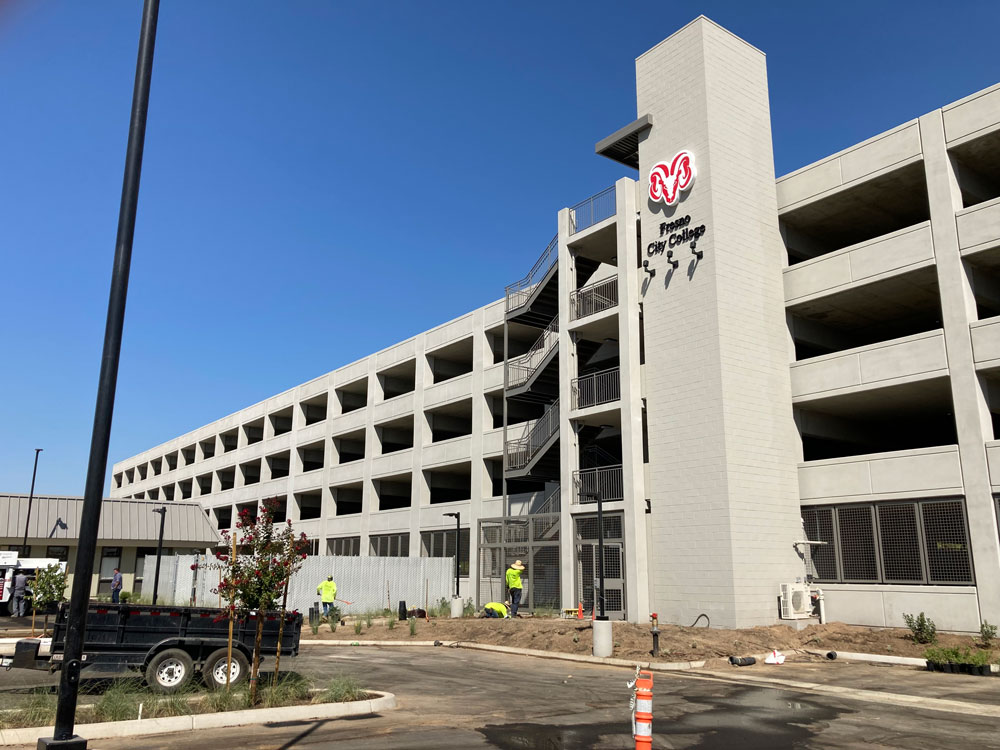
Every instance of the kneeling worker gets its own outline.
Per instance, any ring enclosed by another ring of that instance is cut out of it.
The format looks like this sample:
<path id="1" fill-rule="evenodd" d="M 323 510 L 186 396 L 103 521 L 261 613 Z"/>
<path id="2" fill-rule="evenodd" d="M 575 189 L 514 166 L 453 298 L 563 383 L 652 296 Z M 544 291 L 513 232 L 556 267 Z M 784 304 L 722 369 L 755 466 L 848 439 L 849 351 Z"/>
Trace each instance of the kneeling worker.
<path id="1" fill-rule="evenodd" d="M 485 604 L 483 616 L 487 618 L 509 618 L 507 607 L 503 603 L 493 602 Z"/>
<path id="2" fill-rule="evenodd" d="M 334 603 L 336 599 L 337 587 L 333 580 L 333 576 L 329 575 L 326 581 L 323 581 L 317 588 L 317 593 L 321 595 L 323 614 L 324 617 L 328 616 L 330 610 L 334 608 Z"/>

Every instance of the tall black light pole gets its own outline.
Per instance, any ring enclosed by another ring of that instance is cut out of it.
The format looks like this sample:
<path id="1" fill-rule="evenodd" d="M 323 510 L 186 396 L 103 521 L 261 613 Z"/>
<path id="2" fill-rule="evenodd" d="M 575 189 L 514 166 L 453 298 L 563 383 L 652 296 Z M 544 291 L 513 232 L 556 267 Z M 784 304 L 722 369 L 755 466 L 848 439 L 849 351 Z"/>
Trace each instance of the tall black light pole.
<path id="1" fill-rule="evenodd" d="M 455 563 L 455 598 L 459 598 L 459 578 L 460 574 L 459 569 L 460 539 L 460 512 L 444 513 L 444 515 L 448 517 L 454 517 L 456 520 L 456 540 Z"/>
<path id="2" fill-rule="evenodd" d="M 152 512 L 160 515 L 160 520 L 157 550 L 152 598 L 152 604 L 156 606 L 158 593 L 158 586 L 164 534 L 165 518 L 167 510 L 166 506 L 152 510 Z"/>
<path id="3" fill-rule="evenodd" d="M 30 552 L 27 541 L 28 540 L 29 528 L 33 500 L 33 496 L 35 484 L 39 453 L 44 449 L 36 448 L 35 452 L 33 473 L 29 495 L 24 536 L 22 547 L 22 555 L 25 557 L 30 557 Z"/>
<path id="4" fill-rule="evenodd" d="M 61 672 L 53 738 L 39 738 L 36 748 L 62 748 L 66 750 L 87 750 L 87 741 L 73 733 L 87 612 L 100 517 L 120 354 L 141 169 L 158 12 L 159 0 L 144 0 L 115 252 L 92 436 L 81 519 L 76 566 L 68 612 L 63 664 Z"/>

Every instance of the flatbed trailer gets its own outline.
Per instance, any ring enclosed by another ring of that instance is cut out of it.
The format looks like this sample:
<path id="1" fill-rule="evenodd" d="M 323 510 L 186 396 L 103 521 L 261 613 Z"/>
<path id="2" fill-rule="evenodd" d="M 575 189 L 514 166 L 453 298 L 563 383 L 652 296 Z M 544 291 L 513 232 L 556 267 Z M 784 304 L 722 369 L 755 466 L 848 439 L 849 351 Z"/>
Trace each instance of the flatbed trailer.
<path id="1" fill-rule="evenodd" d="M 170 693 L 180 690 L 199 673 L 207 687 L 214 689 L 225 686 L 229 621 L 225 610 L 213 608 L 91 603 L 87 609 L 85 639 L 80 667 L 111 671 L 137 671 L 143 674 L 150 687 L 160 692 Z M 251 612 L 247 617 L 233 621 L 232 659 L 229 663 L 230 683 L 237 684 L 247 679 L 252 656 L 258 617 L 264 617 L 261 655 L 275 655 L 281 614 L 277 612 Z M 40 639 L 23 639 L 17 643 L 10 667 L 55 671 L 63 667 L 68 608 L 64 603 L 57 612 L 49 656 L 40 655 Z M 281 649 L 282 656 L 298 655 L 303 615 L 297 613 L 286 613 Z"/>

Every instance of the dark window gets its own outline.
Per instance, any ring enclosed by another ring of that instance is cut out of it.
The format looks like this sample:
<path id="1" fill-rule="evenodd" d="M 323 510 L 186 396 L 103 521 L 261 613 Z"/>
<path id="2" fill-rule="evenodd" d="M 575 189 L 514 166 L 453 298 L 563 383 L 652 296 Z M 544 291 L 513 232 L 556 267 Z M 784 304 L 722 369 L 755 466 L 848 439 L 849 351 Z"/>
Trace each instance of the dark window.
<path id="1" fill-rule="evenodd" d="M 868 505 L 842 507 L 838 510 L 841 562 L 844 580 L 857 581 L 874 582 L 878 579 L 872 506 Z"/>
<path id="2" fill-rule="evenodd" d="M 884 577 L 887 582 L 918 583 L 923 581 L 918 525 L 915 504 L 911 503 L 878 505 L 879 534 L 881 543 Z"/>
<path id="3" fill-rule="evenodd" d="M 352 537 L 344 537 L 328 539 L 328 554 L 335 556 L 360 556 L 360 536 L 354 536 Z"/>
<path id="4" fill-rule="evenodd" d="M 812 573 L 816 580 L 825 581 L 832 581 L 838 578 L 833 516 L 834 512 L 832 508 L 811 508 L 803 510 L 802 514 L 807 539 L 827 543 L 823 545 L 810 545 L 806 554 L 811 555 Z"/>
<path id="5" fill-rule="evenodd" d="M 370 536 L 370 555 L 384 557 L 409 557 L 409 533 L 403 533 L 401 534 L 393 534 Z"/>
<path id="6" fill-rule="evenodd" d="M 957 501 L 927 502 L 922 504 L 922 516 L 928 564 L 928 578 L 930 583 L 971 583 L 973 580 L 963 504 Z"/>
<path id="7" fill-rule="evenodd" d="M 807 507 L 802 509 L 803 526 L 808 539 L 829 544 L 811 546 L 812 574 L 815 580 L 823 582 L 859 582 L 963 585 L 974 583 L 963 500 L 959 499 L 857 504 L 837 506 Z"/>
<path id="8" fill-rule="evenodd" d="M 455 555 L 455 539 L 456 533 L 454 529 L 437 531 L 421 532 L 421 556 L 428 557 L 449 558 L 453 559 Z M 461 529 L 459 545 L 459 573 L 461 577 L 469 577 L 469 529 Z"/>
<path id="9" fill-rule="evenodd" d="M 45 557 L 57 559 L 62 562 L 68 562 L 68 558 L 69 550 L 68 546 L 47 546 Z"/>

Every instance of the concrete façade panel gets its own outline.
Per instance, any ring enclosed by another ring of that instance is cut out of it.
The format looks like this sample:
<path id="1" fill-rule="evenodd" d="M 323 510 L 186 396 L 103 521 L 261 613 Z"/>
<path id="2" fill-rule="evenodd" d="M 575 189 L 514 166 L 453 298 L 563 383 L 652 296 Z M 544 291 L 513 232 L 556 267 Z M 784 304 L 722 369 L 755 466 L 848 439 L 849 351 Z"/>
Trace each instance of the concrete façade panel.
<path id="1" fill-rule="evenodd" d="M 950 143 L 984 129 L 992 127 L 1000 123 L 1000 84 L 976 93 L 946 107 L 942 111 L 946 142 Z"/>
<path id="2" fill-rule="evenodd" d="M 979 631 L 980 615 L 975 587 L 927 586 L 898 586 L 855 584 L 817 584 L 823 590 L 828 621 L 868 626 L 901 628 L 905 626 L 903 615 L 924 612 L 934 620 L 938 629 L 944 631 L 975 632 Z"/>
<path id="3" fill-rule="evenodd" d="M 798 465 L 801 499 L 810 505 L 846 499 L 861 500 L 903 496 L 960 494 L 964 489 L 957 445 L 935 447 L 806 462 Z"/>
<path id="4" fill-rule="evenodd" d="M 974 360 L 977 365 L 992 364 L 1000 360 L 1000 317 L 975 322 L 970 325 Z"/>
<path id="5" fill-rule="evenodd" d="M 960 248 L 964 251 L 975 252 L 981 250 L 991 249 L 1000 246 L 1000 197 L 993 200 L 978 204 L 956 213 L 956 222 Z"/>

